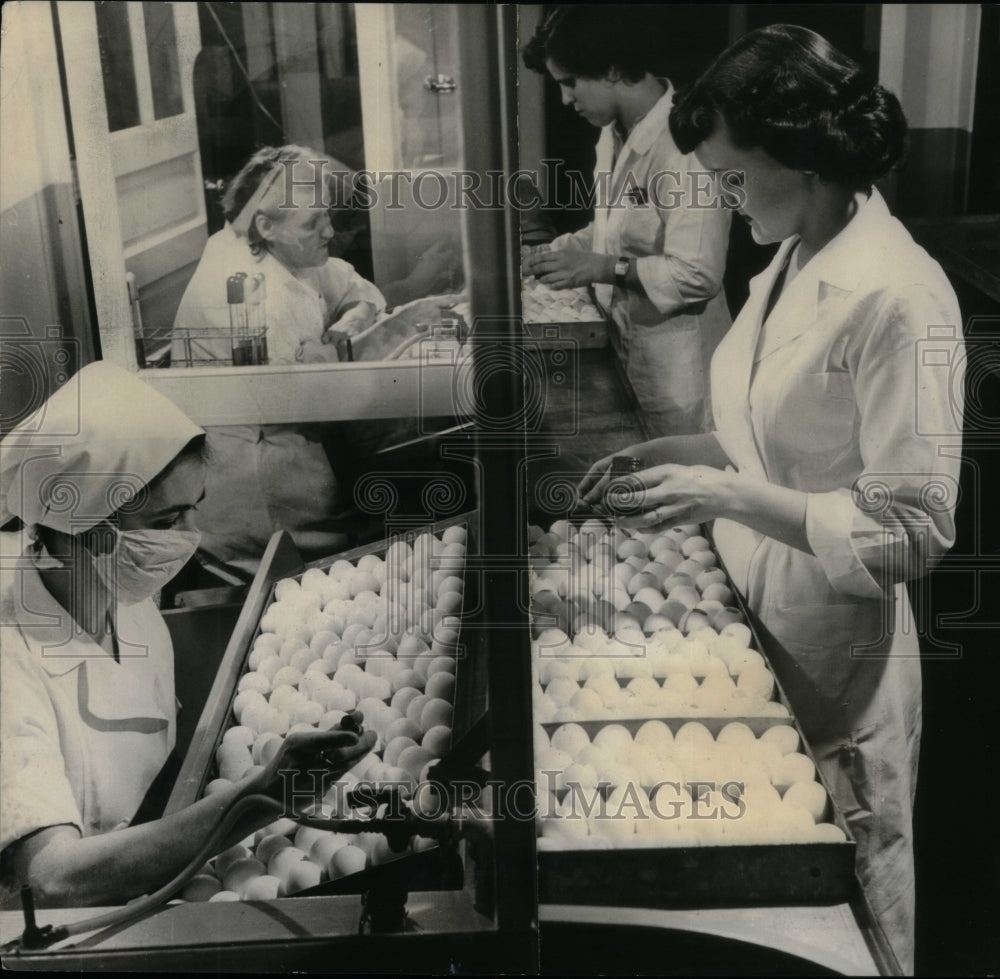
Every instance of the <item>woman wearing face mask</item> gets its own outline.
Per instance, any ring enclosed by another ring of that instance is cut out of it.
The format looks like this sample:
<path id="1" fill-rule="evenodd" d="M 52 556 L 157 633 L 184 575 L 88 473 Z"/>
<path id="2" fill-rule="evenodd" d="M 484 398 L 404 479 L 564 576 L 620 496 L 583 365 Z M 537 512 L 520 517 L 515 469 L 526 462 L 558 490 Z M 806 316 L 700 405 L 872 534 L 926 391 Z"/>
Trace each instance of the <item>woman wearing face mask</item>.
<path id="1" fill-rule="evenodd" d="M 152 597 L 192 556 L 200 540 L 192 517 L 205 489 L 204 433 L 165 398 L 119 368 L 99 361 L 84 368 L 34 415 L 12 431 L 2 444 L 0 621 L 3 625 L 0 658 L 0 868 L 4 885 L 31 883 L 36 901 L 56 906 L 122 902 L 166 883 L 194 857 L 230 804 L 246 794 L 276 789 L 278 765 L 292 769 L 304 759 L 293 752 L 179 813 L 140 825 L 129 825 L 174 744 L 176 721 L 171 640 Z M 345 768 L 371 747 L 373 737 L 336 732 L 325 746 L 339 752 L 337 767 Z M 275 818 L 271 810 L 240 825 L 238 838 Z"/>
<path id="2" fill-rule="evenodd" d="M 759 243 L 782 242 L 769 268 L 751 283 L 750 298 L 712 360 L 714 433 L 645 443 L 626 450 L 645 459 L 643 515 L 629 521 L 644 528 L 714 520 L 714 539 L 729 573 L 762 624 L 768 653 L 832 792 L 857 839 L 857 871 L 877 917 L 904 970 L 913 970 L 914 883 L 912 814 L 921 726 L 920 650 L 904 582 L 925 575 L 954 542 L 961 441 L 963 357 L 961 319 L 955 295 L 944 273 L 890 213 L 874 185 L 900 158 L 907 123 L 895 96 L 868 80 L 856 64 L 811 31 L 781 24 L 747 34 L 724 52 L 674 109 L 669 122 L 679 146 L 695 153 L 706 168 L 740 175 L 745 196 L 741 209 Z M 610 459 L 598 461 L 579 489 L 591 501 L 603 494 Z"/>
<path id="3" fill-rule="evenodd" d="M 681 32 L 674 24 L 658 30 L 656 9 L 617 5 L 574 5 L 558 8 L 544 21 L 523 53 L 527 67 L 549 75 L 559 84 L 564 103 L 602 132 L 597 145 L 594 221 L 581 231 L 556 238 L 548 250 L 524 256 L 524 272 L 557 289 L 594 285 L 595 296 L 613 323 L 611 338 L 652 431 L 663 434 L 705 432 L 708 416 L 707 371 L 712 351 L 732 323 L 722 290 L 731 217 L 707 175 L 698 173 L 695 161 L 676 147 L 667 124 L 675 89 L 660 72 L 664 46 L 674 45 Z"/>

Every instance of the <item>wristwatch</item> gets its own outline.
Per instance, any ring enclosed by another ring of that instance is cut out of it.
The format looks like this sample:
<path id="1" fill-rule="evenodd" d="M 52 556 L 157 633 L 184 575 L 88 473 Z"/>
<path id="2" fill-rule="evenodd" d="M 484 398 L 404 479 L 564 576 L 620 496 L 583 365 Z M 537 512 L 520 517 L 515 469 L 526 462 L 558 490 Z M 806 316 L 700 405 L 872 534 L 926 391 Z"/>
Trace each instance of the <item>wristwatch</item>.
<path id="1" fill-rule="evenodd" d="M 615 286 L 622 288 L 626 287 L 626 279 L 631 267 L 631 259 L 624 257 L 618 257 L 613 267 L 614 281 Z"/>

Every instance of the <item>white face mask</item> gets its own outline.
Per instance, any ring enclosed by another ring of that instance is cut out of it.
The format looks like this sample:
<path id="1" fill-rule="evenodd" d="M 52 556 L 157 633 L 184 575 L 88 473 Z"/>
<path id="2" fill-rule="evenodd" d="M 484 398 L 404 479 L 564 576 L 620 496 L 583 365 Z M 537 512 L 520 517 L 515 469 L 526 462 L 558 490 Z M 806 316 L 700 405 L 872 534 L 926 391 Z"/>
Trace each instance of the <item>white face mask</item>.
<path id="1" fill-rule="evenodd" d="M 176 575 L 192 556 L 199 545 L 202 535 L 197 531 L 141 529 L 117 532 L 116 547 L 110 554 L 93 556 L 93 566 L 98 577 L 122 605 L 134 605 L 151 597 Z"/>

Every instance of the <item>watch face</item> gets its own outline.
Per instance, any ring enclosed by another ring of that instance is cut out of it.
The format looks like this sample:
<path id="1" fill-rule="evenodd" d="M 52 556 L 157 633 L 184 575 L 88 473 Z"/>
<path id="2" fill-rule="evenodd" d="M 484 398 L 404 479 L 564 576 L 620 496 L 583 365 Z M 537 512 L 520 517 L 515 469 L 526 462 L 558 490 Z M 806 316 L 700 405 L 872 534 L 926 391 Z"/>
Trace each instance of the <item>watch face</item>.
<path id="1" fill-rule="evenodd" d="M 614 274 L 617 279 L 623 277 L 628 273 L 629 267 L 629 260 L 621 258 L 616 261 L 614 268 Z"/>

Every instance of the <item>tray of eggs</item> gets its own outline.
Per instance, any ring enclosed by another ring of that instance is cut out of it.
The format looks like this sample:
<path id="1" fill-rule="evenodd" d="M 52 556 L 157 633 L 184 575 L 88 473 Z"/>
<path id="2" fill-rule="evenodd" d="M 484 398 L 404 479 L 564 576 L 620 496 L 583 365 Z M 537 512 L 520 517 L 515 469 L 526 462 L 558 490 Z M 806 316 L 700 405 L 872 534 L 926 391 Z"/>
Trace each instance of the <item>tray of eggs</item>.
<path id="1" fill-rule="evenodd" d="M 706 536 L 693 524 L 659 533 L 628 532 L 596 517 L 579 525 L 563 520 L 531 532 L 532 652 L 534 738 L 540 901 L 664 907 L 845 900 L 852 894 L 855 843 L 831 800 L 787 702 Z"/>
<path id="2" fill-rule="evenodd" d="M 533 277 L 522 279 L 522 307 L 524 319 L 527 324 L 565 325 L 586 323 L 601 324 L 605 323 L 605 318 L 594 304 L 587 289 L 583 287 L 558 290 L 552 288 Z"/>
<path id="3" fill-rule="evenodd" d="M 431 786 L 426 771 L 450 749 L 463 596 L 467 528 L 457 522 L 445 528 L 407 535 L 360 555 L 355 552 L 310 566 L 302 574 L 275 581 L 235 689 L 228 722 L 215 749 L 213 769 L 203 791 L 206 796 L 272 759 L 287 734 L 295 731 L 338 727 L 348 712 L 358 710 L 364 715 L 364 728 L 378 733 L 375 749 L 302 811 L 314 815 L 361 819 L 373 815 L 372 807 L 352 808 L 350 790 L 358 785 L 399 787 L 404 797 Z M 268 900 L 296 894 L 358 893 L 372 870 L 409 854 L 408 883 L 419 889 L 432 889 L 454 877 L 454 868 L 429 839 L 415 838 L 405 851 L 394 852 L 382 833 L 343 834 L 300 825 L 290 818 L 280 818 L 210 860 L 179 895 L 186 901 Z"/>

